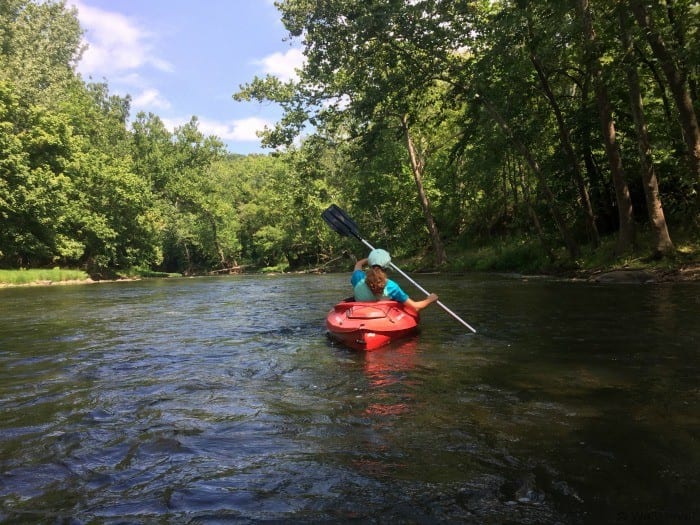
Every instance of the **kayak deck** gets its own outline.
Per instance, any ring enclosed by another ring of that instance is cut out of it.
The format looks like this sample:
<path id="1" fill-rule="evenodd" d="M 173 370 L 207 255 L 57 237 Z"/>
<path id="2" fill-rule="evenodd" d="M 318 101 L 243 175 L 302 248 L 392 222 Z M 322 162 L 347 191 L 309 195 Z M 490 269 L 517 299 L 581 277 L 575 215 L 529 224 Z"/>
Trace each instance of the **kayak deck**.
<path id="1" fill-rule="evenodd" d="M 419 315 L 415 310 L 396 301 L 359 302 L 353 301 L 345 301 L 335 305 L 326 318 L 326 326 L 331 337 L 354 350 L 372 351 L 382 347 L 396 340 L 404 338 L 414 334 L 418 331 Z"/>

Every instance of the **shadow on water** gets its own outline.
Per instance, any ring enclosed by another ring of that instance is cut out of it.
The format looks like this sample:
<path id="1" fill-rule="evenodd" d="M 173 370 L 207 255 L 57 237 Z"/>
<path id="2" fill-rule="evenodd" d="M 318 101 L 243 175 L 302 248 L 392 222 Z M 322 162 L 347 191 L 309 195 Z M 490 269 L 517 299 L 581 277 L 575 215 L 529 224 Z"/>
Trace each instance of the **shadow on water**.
<path id="1" fill-rule="evenodd" d="M 474 336 L 436 307 L 423 311 L 421 334 L 377 352 L 357 354 L 327 340 L 322 321 L 334 302 L 347 295 L 347 275 L 183 279 L 68 287 L 2 290 L 0 341 L 0 521 L 26 523 L 100 523 L 149 522 L 185 523 L 334 521 L 428 523 L 621 523 L 635 521 L 675 522 L 696 520 L 700 464 L 698 388 L 699 289 L 696 285 L 616 286 L 480 275 L 465 277 L 426 276 L 420 281 L 480 331 Z"/>

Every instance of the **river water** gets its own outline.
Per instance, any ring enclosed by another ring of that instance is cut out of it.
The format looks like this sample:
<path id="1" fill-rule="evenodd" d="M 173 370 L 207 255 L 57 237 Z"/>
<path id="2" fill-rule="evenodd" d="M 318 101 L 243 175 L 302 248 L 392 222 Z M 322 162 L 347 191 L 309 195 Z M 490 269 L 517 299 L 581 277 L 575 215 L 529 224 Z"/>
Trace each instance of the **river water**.
<path id="1" fill-rule="evenodd" d="M 318 276 L 248 276 L 162 280 L 0 290 L 0 521 L 11 523 L 468 523 L 663 523 L 698 522 L 700 482 L 700 283 L 645 285 L 606 285 L 493 275 L 419 276 L 418 280 L 479 331 L 473 335 L 435 305 L 424 311 L 420 335 L 381 351 L 362 355 L 328 341 L 323 322 L 333 303 L 349 294 L 348 275 Z"/>

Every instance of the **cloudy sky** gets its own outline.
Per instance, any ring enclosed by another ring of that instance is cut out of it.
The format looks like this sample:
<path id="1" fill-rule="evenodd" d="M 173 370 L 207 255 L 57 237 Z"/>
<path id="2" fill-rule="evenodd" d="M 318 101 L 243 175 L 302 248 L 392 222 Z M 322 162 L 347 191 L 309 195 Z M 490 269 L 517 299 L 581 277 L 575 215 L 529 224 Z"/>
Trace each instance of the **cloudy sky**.
<path id="1" fill-rule="evenodd" d="M 143 110 L 157 114 L 170 129 L 189 121 L 192 116 L 198 116 L 200 131 L 222 137 L 230 152 L 243 154 L 270 151 L 262 149 L 255 131 L 274 123 L 281 114 L 279 108 L 272 104 L 234 102 L 232 95 L 243 84 L 269 73 L 285 80 L 294 75 L 294 69 L 300 67 L 302 59 L 299 43 L 286 40 L 287 34 L 271 0 L 69 0 L 67 4 L 76 6 L 88 48 L 77 68 L 86 80 L 107 81 L 111 93 L 132 96 L 131 115 Z"/>

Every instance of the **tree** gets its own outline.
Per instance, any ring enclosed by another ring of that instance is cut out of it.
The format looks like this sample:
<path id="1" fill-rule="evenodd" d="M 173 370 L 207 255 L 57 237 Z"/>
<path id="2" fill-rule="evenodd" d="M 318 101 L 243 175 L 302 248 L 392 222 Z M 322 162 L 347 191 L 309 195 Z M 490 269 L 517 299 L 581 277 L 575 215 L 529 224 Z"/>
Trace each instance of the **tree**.
<path id="1" fill-rule="evenodd" d="M 227 202 L 229 196 L 221 192 L 218 186 L 225 175 L 217 167 L 224 155 L 224 144 L 217 138 L 204 136 L 198 129 L 198 121 L 194 116 L 189 122 L 170 133 L 156 115 L 139 113 L 133 125 L 132 146 L 135 170 L 149 185 L 155 199 L 163 248 L 164 268 L 170 271 L 181 271 L 188 273 L 215 266 L 229 268 L 236 265 L 239 246 L 231 228 L 235 215 Z"/>
<path id="2" fill-rule="evenodd" d="M 53 255 L 65 256 L 75 255 L 75 245 L 65 234 L 62 228 L 69 205 L 69 196 L 72 190 L 72 181 L 61 172 L 69 150 L 70 130 L 66 116 L 37 108 L 23 107 L 11 84 L 0 82 L 0 190 L 0 218 L 3 224 L 0 234 L 0 261 L 11 266 L 50 261 Z"/>
<path id="3" fill-rule="evenodd" d="M 74 82 L 75 76 L 74 68 L 83 53 L 81 42 L 82 33 L 75 8 L 67 9 L 64 2 L 49 1 L 43 2 L 36 2 L 28 0 L 3 0 L 0 6 L 0 79 L 12 80 L 23 99 L 29 104 L 43 103 L 49 106 L 63 100 L 66 87 Z"/>
<path id="4" fill-rule="evenodd" d="M 629 89 L 629 99 L 637 136 L 641 172 L 649 219 L 654 240 L 653 252 L 655 256 L 670 255 L 674 249 L 668 230 L 659 191 L 652 153 L 651 141 L 647 129 L 640 83 L 630 30 L 628 15 L 625 10 L 620 10 L 618 14 L 620 21 L 620 34 L 623 46 L 627 53 L 624 61 Z"/>
<path id="5" fill-rule="evenodd" d="M 538 44 L 543 40 L 543 34 L 547 29 L 546 24 L 535 25 L 533 14 L 534 9 L 526 7 L 525 14 L 527 21 L 527 43 L 529 58 L 537 74 L 541 89 L 554 114 L 560 142 L 575 184 L 578 190 L 589 239 L 593 246 L 597 248 L 601 242 L 590 197 L 580 165 L 580 161 L 574 147 L 569 126 L 565 118 L 564 111 L 554 91 L 550 72 L 543 62 Z M 558 49 L 552 50 L 551 42 L 546 42 L 544 53 L 561 53 Z M 556 63 L 557 68 L 562 68 L 562 63 Z"/>
<path id="6" fill-rule="evenodd" d="M 590 7 L 588 0 L 577 0 L 577 6 L 581 19 L 583 31 L 583 37 L 586 43 L 588 67 L 591 68 L 602 135 L 615 189 L 618 213 L 619 227 L 616 253 L 621 254 L 630 251 L 634 243 L 634 222 L 632 201 L 626 179 L 621 155 L 617 141 L 613 111 L 604 78 L 598 40 L 593 26 Z"/>
<path id="7" fill-rule="evenodd" d="M 368 123 L 393 121 L 396 129 L 401 132 L 406 146 L 407 156 L 432 244 L 436 265 L 445 263 L 444 248 L 423 182 L 426 154 L 432 147 L 420 148 L 415 136 L 420 133 L 424 142 L 430 135 L 413 129 L 419 119 L 416 102 L 436 86 L 437 71 L 426 71 L 426 60 L 434 62 L 429 55 L 421 50 L 420 45 L 438 25 L 424 18 L 421 5 L 390 5 L 380 1 L 360 2 L 337 1 L 312 4 L 297 0 L 287 0 L 279 4 L 285 24 L 292 36 L 305 36 L 307 62 L 302 71 L 298 84 L 284 87 L 273 79 L 255 80 L 238 94 L 238 98 L 272 99 L 285 103 L 285 116 L 274 132 L 275 137 L 288 138 L 301 128 L 301 122 L 307 120 L 321 126 L 343 114 L 358 125 L 352 131 L 359 134 L 371 132 Z"/>
<path id="8" fill-rule="evenodd" d="M 664 73 L 675 101 L 687 149 L 687 153 L 690 165 L 695 181 L 695 186 L 698 198 L 700 199 L 700 127 L 690 91 L 686 72 L 688 67 L 683 59 L 684 53 L 674 54 L 657 28 L 652 14 L 641 0 L 630 0 L 630 7 Z"/>

